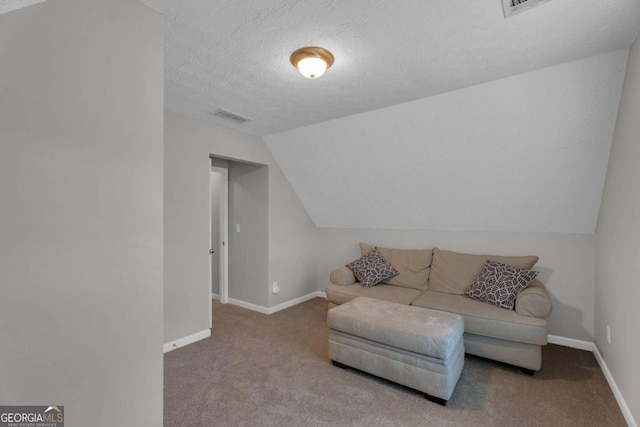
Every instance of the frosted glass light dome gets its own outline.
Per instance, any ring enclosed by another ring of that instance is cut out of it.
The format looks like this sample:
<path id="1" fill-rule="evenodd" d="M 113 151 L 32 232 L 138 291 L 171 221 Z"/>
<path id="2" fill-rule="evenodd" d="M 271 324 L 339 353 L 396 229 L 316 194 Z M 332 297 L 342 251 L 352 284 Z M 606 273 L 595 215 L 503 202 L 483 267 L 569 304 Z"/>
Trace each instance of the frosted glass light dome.
<path id="1" fill-rule="evenodd" d="M 302 59 L 298 63 L 298 69 L 301 74 L 306 77 L 311 79 L 319 77 L 323 75 L 327 68 L 327 64 L 320 58 L 312 57 Z"/>

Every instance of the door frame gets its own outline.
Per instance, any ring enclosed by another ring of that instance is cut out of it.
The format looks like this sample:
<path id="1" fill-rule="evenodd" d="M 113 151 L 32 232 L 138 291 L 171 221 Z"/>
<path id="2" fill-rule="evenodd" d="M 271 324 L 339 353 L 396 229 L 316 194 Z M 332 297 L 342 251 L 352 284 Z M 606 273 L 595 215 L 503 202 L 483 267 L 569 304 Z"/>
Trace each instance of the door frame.
<path id="1" fill-rule="evenodd" d="M 228 254 L 229 240 L 228 231 L 229 199 L 228 195 L 229 179 L 229 173 L 228 168 L 210 165 L 210 174 L 218 172 L 221 176 L 221 186 L 219 194 L 219 204 L 221 214 L 217 225 L 219 228 L 219 233 L 221 241 L 217 243 L 211 241 L 212 227 L 214 227 L 211 209 L 211 183 L 209 190 L 209 221 L 210 225 L 209 232 L 210 249 L 217 250 L 219 255 L 219 269 L 218 267 L 220 288 L 219 290 L 221 303 L 228 303 Z M 212 281 L 212 274 L 213 268 L 211 259 L 210 257 L 209 280 L 209 298 L 211 297 Z"/>

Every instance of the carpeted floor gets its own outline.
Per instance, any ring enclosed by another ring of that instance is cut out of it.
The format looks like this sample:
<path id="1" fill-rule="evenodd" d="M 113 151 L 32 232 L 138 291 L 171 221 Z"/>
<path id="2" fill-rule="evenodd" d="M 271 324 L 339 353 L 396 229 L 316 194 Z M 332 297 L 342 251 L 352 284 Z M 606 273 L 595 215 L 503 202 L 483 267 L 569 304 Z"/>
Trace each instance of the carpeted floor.
<path id="1" fill-rule="evenodd" d="M 420 393 L 354 370 L 344 370 L 331 365 L 327 356 L 326 300 L 317 298 L 271 315 L 265 315 L 231 305 L 222 305 L 214 300 L 212 337 L 165 354 L 164 426 L 468 426 L 626 426 L 625 422 L 612 393 L 592 353 L 555 345 L 547 345 L 543 350 L 543 368 L 533 377 L 524 376 L 515 367 L 467 355 L 464 371 L 446 408 L 425 400 Z"/>

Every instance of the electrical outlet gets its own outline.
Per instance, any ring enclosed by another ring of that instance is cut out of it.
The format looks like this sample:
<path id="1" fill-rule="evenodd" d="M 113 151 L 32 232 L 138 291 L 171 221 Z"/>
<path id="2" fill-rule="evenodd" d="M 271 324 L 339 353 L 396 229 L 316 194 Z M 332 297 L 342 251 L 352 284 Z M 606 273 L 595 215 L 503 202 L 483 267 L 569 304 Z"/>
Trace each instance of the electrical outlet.
<path id="1" fill-rule="evenodd" d="M 277 280 L 272 283 L 272 293 L 274 294 L 278 294 L 280 292 L 280 288 L 279 288 Z"/>
<path id="2" fill-rule="evenodd" d="M 609 325 L 607 325 L 606 328 L 606 335 L 607 343 L 610 344 L 611 344 L 611 330 Z"/>

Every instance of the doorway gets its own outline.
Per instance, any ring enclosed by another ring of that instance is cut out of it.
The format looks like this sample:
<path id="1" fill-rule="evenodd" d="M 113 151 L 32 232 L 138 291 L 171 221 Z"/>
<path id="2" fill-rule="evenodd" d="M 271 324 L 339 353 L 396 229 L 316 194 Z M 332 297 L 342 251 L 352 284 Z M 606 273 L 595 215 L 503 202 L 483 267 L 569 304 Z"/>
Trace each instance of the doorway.
<path id="1" fill-rule="evenodd" d="M 229 177 L 228 166 L 218 165 L 225 162 L 213 158 L 210 174 L 210 266 L 211 297 L 217 299 L 222 303 L 228 303 L 228 203 L 228 183 Z"/>

